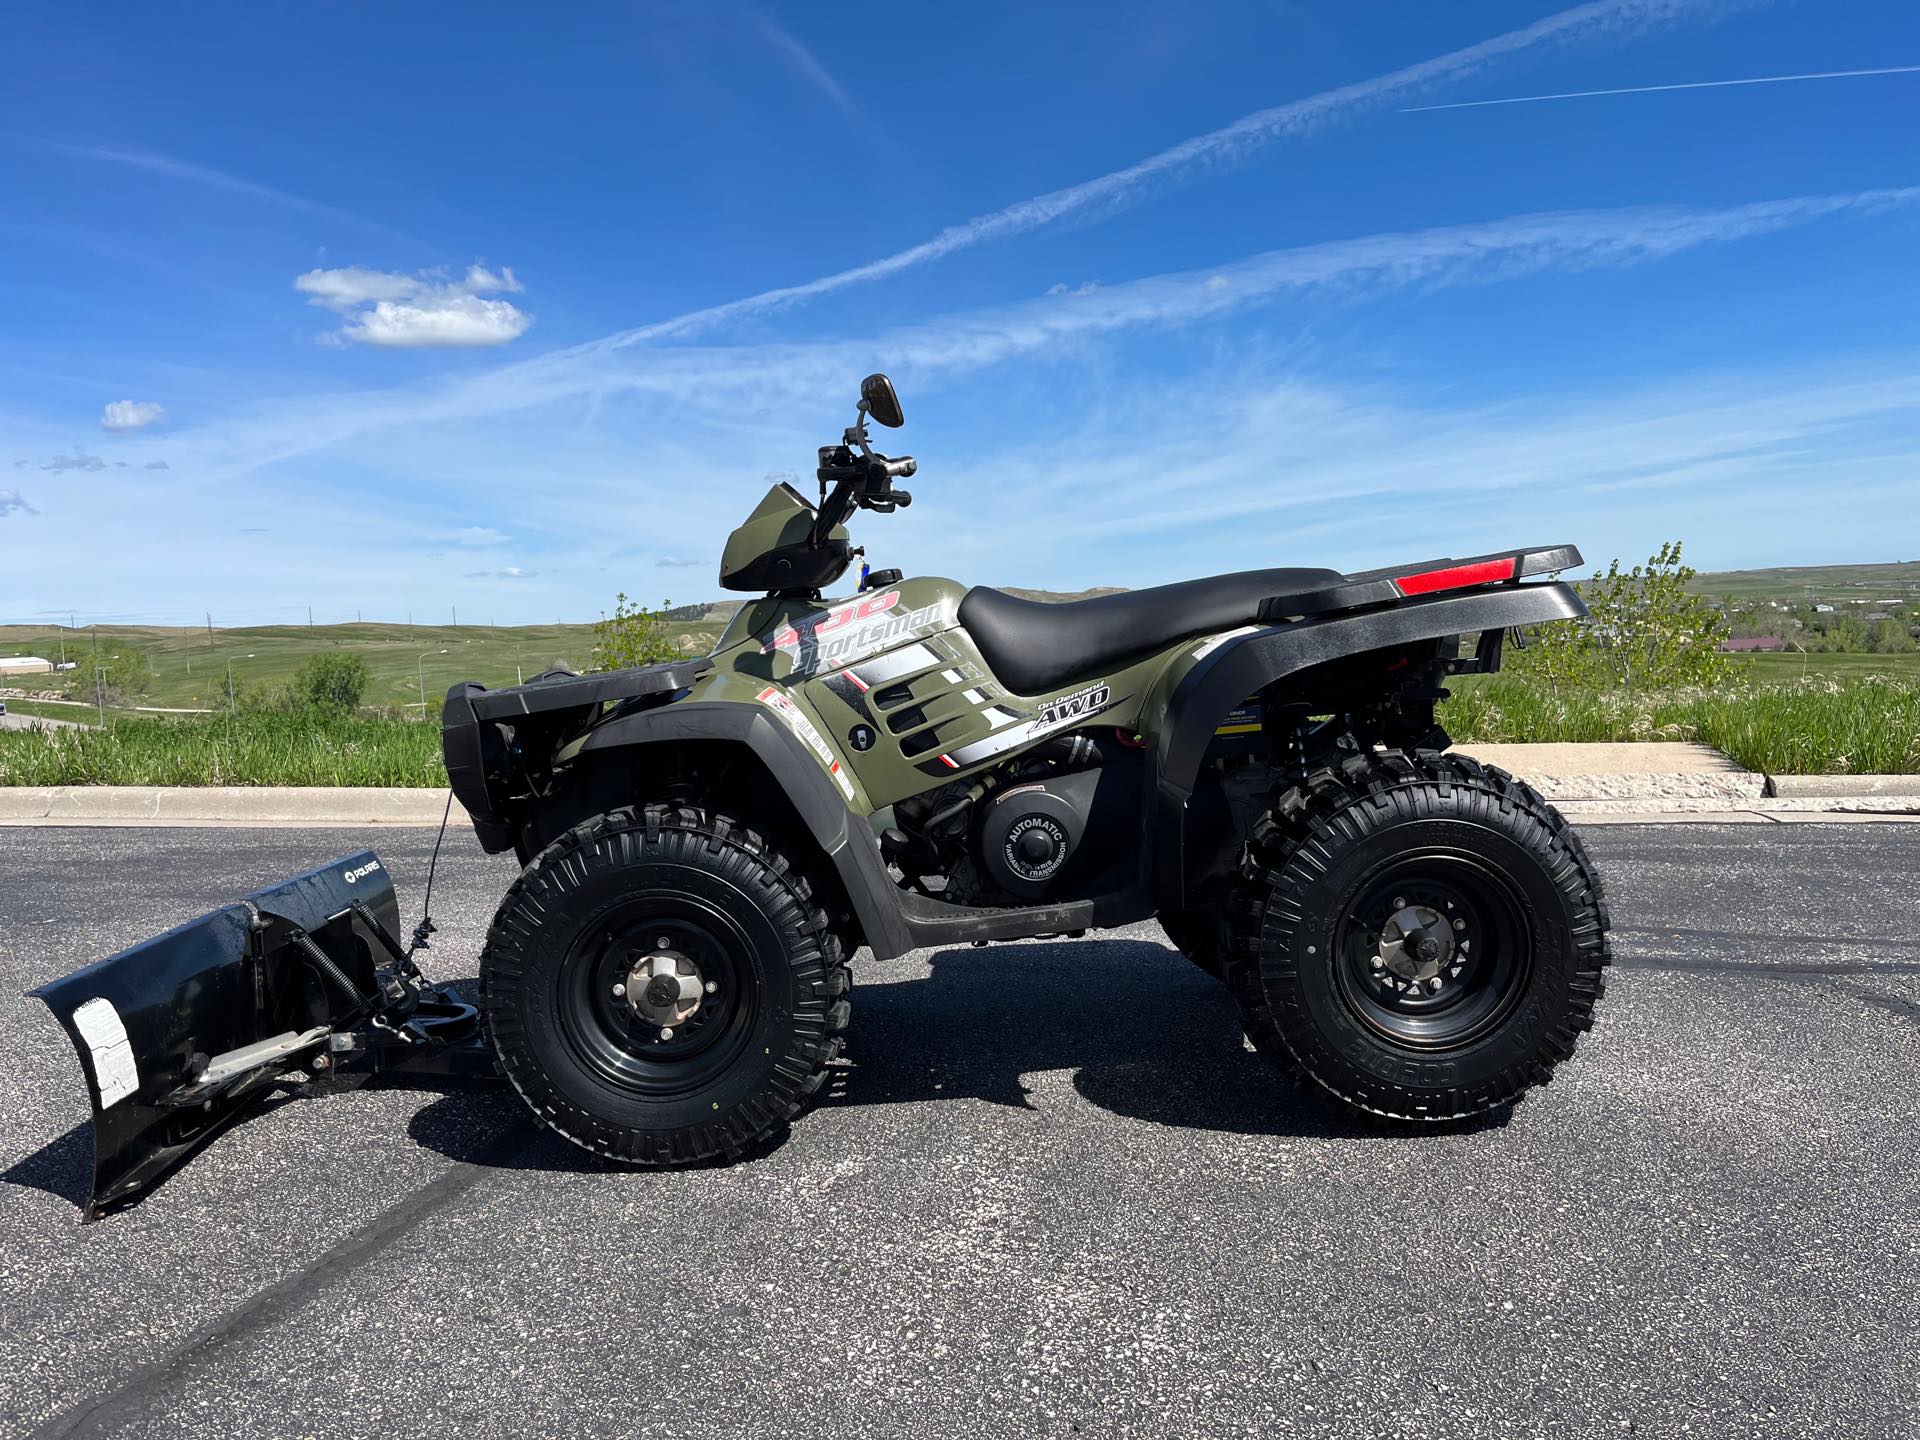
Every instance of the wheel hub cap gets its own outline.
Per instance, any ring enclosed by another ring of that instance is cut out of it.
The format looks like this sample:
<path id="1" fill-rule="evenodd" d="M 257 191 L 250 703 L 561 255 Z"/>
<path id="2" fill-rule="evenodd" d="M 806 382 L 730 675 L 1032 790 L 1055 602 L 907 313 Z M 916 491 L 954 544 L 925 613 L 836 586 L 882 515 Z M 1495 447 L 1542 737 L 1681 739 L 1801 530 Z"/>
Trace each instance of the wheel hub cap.
<path id="1" fill-rule="evenodd" d="M 698 966 L 685 956 L 670 952 L 641 956 L 635 963 L 626 982 L 626 997 L 635 1013 L 650 1024 L 662 1027 L 681 1026 L 698 1011 L 705 993 L 704 978 Z"/>
<path id="2" fill-rule="evenodd" d="M 1428 982 L 1441 975 L 1451 965 L 1454 947 L 1453 929 L 1446 917 L 1426 905 L 1414 904 L 1397 909 L 1382 928 L 1379 953 L 1385 968 L 1405 981 Z"/>

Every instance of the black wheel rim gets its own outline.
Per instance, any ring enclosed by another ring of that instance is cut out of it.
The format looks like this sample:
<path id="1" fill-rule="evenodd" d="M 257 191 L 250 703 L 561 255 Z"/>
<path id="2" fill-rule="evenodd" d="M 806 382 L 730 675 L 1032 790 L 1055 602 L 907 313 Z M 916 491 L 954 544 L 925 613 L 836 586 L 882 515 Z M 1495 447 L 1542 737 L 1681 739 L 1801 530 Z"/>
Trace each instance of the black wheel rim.
<path id="1" fill-rule="evenodd" d="M 1356 1018 L 1376 1034 L 1399 1046 L 1423 1050 L 1453 1049 L 1474 1043 L 1506 1021 L 1524 994 L 1533 970 L 1532 938 L 1513 882 L 1473 856 L 1434 849 L 1398 857 L 1367 878 L 1336 929 L 1335 972 L 1340 995 Z"/>
<path id="2" fill-rule="evenodd" d="M 747 1044 L 758 1012 L 759 997 L 751 966 L 742 960 L 751 954 L 750 939 L 731 918 L 689 897 L 647 897 L 617 909 L 583 932 L 555 974 L 555 998 L 560 1031 L 573 1054 L 603 1079 L 629 1092 L 653 1098 L 671 1098 L 698 1090 L 726 1072 Z M 664 1024 L 644 1014 L 621 988 L 645 992 L 632 984 L 636 966 L 663 955 L 692 968 L 700 992 L 697 1006 L 689 1016 Z"/>

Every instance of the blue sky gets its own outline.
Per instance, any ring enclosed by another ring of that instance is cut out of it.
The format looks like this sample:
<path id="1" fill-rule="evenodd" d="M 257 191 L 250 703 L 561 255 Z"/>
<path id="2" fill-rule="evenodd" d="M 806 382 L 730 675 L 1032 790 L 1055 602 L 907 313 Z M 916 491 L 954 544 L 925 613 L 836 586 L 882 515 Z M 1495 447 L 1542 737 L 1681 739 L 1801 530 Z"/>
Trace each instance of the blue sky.
<path id="1" fill-rule="evenodd" d="M 13 7 L 0 94 L 0 618 L 237 623 L 441 615 L 505 622 L 592 618 L 621 590 L 651 599 L 714 599 L 719 546 L 775 473 L 811 478 L 813 447 L 836 438 L 868 369 L 894 374 L 910 424 L 888 443 L 921 459 L 912 510 L 861 522 L 873 562 L 989 584 L 1136 585 L 1278 563 L 1360 567 L 1551 540 L 1633 560 L 1678 537 L 1702 568 L 1920 558 L 1920 72 L 1475 105 L 1542 95 L 1920 65 L 1920 7 L 1898 3 L 1612 0 L 1569 8 L 1517 3 L 1103 4 L 863 10 L 792 4 L 403 7 Z"/>

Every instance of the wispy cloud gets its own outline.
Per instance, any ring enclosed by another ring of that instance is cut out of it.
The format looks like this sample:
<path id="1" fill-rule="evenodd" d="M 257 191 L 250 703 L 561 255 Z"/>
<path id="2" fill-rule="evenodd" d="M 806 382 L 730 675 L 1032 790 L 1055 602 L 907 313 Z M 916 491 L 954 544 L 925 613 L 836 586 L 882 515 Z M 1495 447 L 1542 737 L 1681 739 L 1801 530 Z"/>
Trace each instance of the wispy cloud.
<path id="1" fill-rule="evenodd" d="M 455 530 L 453 538 L 457 544 L 469 547 L 487 547 L 505 543 L 510 537 L 503 532 L 489 527 L 470 526 Z"/>
<path id="2" fill-rule="evenodd" d="M 480 347 L 504 344 L 524 334 L 534 318 L 508 301 L 483 298 L 489 294 L 522 292 L 523 288 L 510 267 L 495 271 L 475 262 L 459 280 L 436 271 L 406 274 L 351 267 L 313 270 L 296 277 L 293 288 L 310 297 L 310 303 L 352 318 L 327 338 L 334 344 L 356 342 L 387 348 Z"/>
<path id="3" fill-rule="evenodd" d="M 1920 73 L 1920 65 L 1808 73 L 1613 88 L 1445 103 L 1403 108 L 1402 114 L 1522 104 L 1573 99 L 1747 86 L 1878 76 L 1902 75 Z"/>
<path id="4" fill-rule="evenodd" d="M 144 428 L 165 419 L 167 412 L 160 404 L 148 401 L 118 400 L 105 404 L 100 423 L 103 429 L 115 432 L 128 432 Z"/>
<path id="5" fill-rule="evenodd" d="M 1441 83 L 1457 80 L 1520 53 L 1631 33 L 1746 6 L 1758 0 L 1593 0 L 1516 30 L 1403 69 L 1250 114 L 1229 125 L 1182 142 L 1113 172 L 1023 201 L 944 229 L 932 238 L 880 259 L 800 284 L 777 288 L 623 332 L 598 343 L 619 347 L 692 334 L 733 318 L 782 308 L 905 271 L 985 243 L 1044 228 L 1076 216 L 1111 213 L 1137 202 L 1158 186 L 1197 172 L 1236 166 L 1275 142 L 1312 132 Z"/>
<path id="6" fill-rule="evenodd" d="M 847 114 L 858 114 L 857 107 L 830 71 L 808 47 L 763 11 L 754 10 L 753 18 L 763 37 L 776 51 L 788 66 L 822 93 L 837 107 Z"/>
<path id="7" fill-rule="evenodd" d="M 495 570 L 486 570 L 467 572 L 465 578 L 474 579 L 512 581 L 535 578 L 538 572 L 515 566 L 509 566 Z"/>
<path id="8" fill-rule="evenodd" d="M 173 459 L 192 458 L 196 473 L 215 480 L 372 433 L 502 415 L 585 397 L 601 401 L 622 394 L 685 407 L 727 410 L 749 395 L 756 405 L 813 403 L 881 353 L 895 372 L 921 381 L 976 371 L 1101 335 L 1203 322 L 1288 296 L 1328 296 L 1356 300 L 1404 288 L 1494 283 L 1536 274 L 1644 264 L 1707 245 L 1727 244 L 1835 216 L 1887 210 L 1920 201 L 1920 187 L 1766 201 L 1724 208 L 1646 207 L 1519 216 L 1470 225 L 1377 235 L 1267 252 L 1227 264 L 1122 282 L 934 319 L 922 324 L 845 341 L 627 351 L 567 350 L 426 386 L 321 397 L 278 405 L 239 422 L 178 437 Z"/>
<path id="9" fill-rule="evenodd" d="M 73 471 L 98 472 L 107 469 L 107 463 L 102 457 L 87 454 L 84 450 L 77 448 L 72 455 L 57 454 L 48 462 L 40 467 L 43 471 L 62 473 Z"/>
<path id="10" fill-rule="evenodd" d="M 15 514 L 32 515 L 38 513 L 27 502 L 19 491 L 14 489 L 0 489 L 0 519 Z"/>
<path id="11" fill-rule="evenodd" d="M 165 154 L 143 150 L 77 144 L 17 134 L 11 138 L 34 147 L 78 159 L 130 168 L 189 184 L 252 199 L 421 246 L 422 242 L 381 222 L 341 208 L 244 179 L 223 171 Z"/>

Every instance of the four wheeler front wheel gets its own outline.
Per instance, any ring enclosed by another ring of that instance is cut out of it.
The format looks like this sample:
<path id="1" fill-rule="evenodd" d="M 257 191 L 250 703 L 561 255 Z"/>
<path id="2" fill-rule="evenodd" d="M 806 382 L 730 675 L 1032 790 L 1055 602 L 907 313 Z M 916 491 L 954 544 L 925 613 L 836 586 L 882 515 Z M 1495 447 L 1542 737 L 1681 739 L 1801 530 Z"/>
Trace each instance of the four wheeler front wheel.
<path id="1" fill-rule="evenodd" d="M 1259 828 L 1235 899 L 1229 975 L 1249 1038 L 1284 1072 L 1358 1110 L 1381 1117 L 1426 1122 L 1461 1119 L 1513 1103 L 1572 1054 L 1578 1034 L 1590 1027 L 1609 961 L 1603 890 L 1583 847 L 1566 822 L 1530 786 L 1459 755 L 1386 753 L 1356 755 L 1285 794 Z"/>
<path id="2" fill-rule="evenodd" d="M 489 934 L 480 969 L 488 1024 L 505 1073 L 545 1125 L 591 1152 L 635 1165 L 670 1166 L 742 1155 L 778 1132 L 819 1090 L 847 1023 L 849 978 L 842 946 L 804 878 L 776 849 L 738 821 L 690 807 L 658 805 L 610 812 L 575 827 L 536 856 L 502 903 Z"/>

